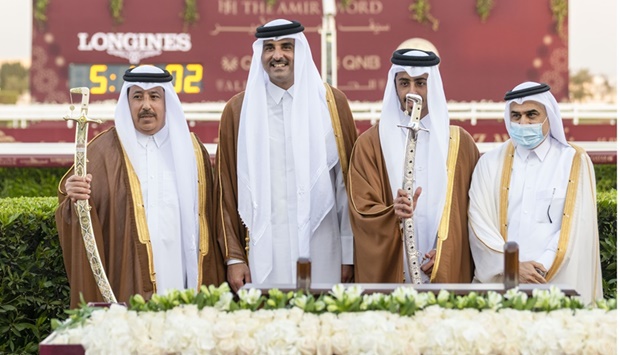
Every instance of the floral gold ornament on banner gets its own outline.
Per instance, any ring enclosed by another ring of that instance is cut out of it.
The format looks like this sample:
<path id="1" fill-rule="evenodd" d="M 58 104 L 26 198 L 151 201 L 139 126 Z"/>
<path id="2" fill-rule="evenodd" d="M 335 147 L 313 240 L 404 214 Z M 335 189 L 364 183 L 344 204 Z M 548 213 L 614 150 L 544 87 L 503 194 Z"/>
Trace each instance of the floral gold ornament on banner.
<path id="1" fill-rule="evenodd" d="M 185 0 L 184 10 L 181 14 L 184 24 L 184 28 L 187 32 L 188 27 L 196 23 L 200 17 L 197 8 L 197 0 Z"/>
<path id="2" fill-rule="evenodd" d="M 110 0 L 109 5 L 109 7 L 110 13 L 113 19 L 115 24 L 121 24 L 124 20 L 122 16 L 123 2 L 123 0 Z"/>
<path id="3" fill-rule="evenodd" d="M 437 31 L 439 26 L 439 22 L 430 12 L 431 6 L 429 0 L 414 0 L 409 6 L 409 11 L 412 13 L 411 18 L 422 24 L 429 22 L 431 24 L 433 31 Z"/>
<path id="4" fill-rule="evenodd" d="M 564 27 L 565 21 L 568 15 L 568 0 L 550 0 L 550 6 L 553 16 L 554 21 L 555 19 L 556 25 L 556 30 L 558 34 L 561 38 L 565 38 L 566 34 L 564 32 Z"/>
<path id="5" fill-rule="evenodd" d="M 494 0 L 476 0 L 476 10 L 483 23 L 486 22 L 486 21 L 489 16 L 491 11 L 495 4 Z"/>
<path id="6" fill-rule="evenodd" d="M 49 0 L 35 0 L 34 4 L 33 13 L 34 19 L 39 29 L 43 29 L 45 25 L 47 22 L 47 9 L 49 4 Z"/>

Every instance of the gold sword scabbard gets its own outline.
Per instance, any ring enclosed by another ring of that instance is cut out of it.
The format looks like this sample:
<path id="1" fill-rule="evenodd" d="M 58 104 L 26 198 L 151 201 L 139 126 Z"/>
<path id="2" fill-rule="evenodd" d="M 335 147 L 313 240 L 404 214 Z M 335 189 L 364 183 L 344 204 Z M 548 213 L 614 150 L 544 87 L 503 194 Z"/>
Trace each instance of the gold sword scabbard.
<path id="1" fill-rule="evenodd" d="M 409 196 L 413 197 L 414 193 L 413 188 L 414 184 L 415 164 L 415 159 L 417 140 L 417 135 L 420 130 L 424 130 L 420 125 L 420 118 L 423 98 L 415 94 L 407 94 L 405 100 L 413 102 L 410 121 L 408 125 L 400 125 L 398 126 L 407 129 L 407 136 L 402 188 L 406 191 Z M 422 284 L 422 277 L 419 261 L 419 257 L 420 253 L 417 246 L 413 217 L 402 219 L 402 226 L 405 252 L 407 261 L 407 267 L 413 284 Z"/>
<path id="2" fill-rule="evenodd" d="M 91 208 L 89 204 L 88 200 L 78 200 L 75 204 L 77 214 L 88 260 L 99 290 L 104 298 L 105 302 L 112 303 L 117 303 L 117 301 L 103 267 L 96 243 L 90 212 Z M 87 173 L 87 148 L 88 126 L 90 122 L 97 123 L 101 123 L 101 120 L 93 119 L 88 119 L 89 88 L 86 87 L 70 88 L 70 94 L 82 94 L 80 114 L 79 118 L 68 117 L 64 117 L 65 120 L 71 120 L 76 122 L 76 137 L 75 142 L 76 148 L 74 160 L 74 171 L 76 176 L 85 177 Z M 74 108 L 72 104 L 70 108 L 73 113 Z"/>

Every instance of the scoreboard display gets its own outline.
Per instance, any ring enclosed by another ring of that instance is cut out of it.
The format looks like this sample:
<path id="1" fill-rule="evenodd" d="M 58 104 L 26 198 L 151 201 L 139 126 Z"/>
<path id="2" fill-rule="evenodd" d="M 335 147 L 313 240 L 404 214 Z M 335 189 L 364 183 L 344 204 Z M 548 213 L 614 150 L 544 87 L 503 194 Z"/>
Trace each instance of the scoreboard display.
<path id="1" fill-rule="evenodd" d="M 70 87 L 86 86 L 90 88 L 91 95 L 103 95 L 116 93 L 123 85 L 123 76 L 126 70 L 134 66 L 118 64 L 72 64 L 69 65 L 68 79 Z M 185 64 L 172 63 L 170 64 L 152 64 L 155 66 L 167 70 L 173 75 L 175 79 L 173 83 L 175 90 L 178 94 L 200 94 L 203 90 L 202 84 L 203 80 L 203 68 L 202 64 L 195 63 Z"/>
<path id="2" fill-rule="evenodd" d="M 273 19 L 282 18 L 300 21 L 304 26 L 317 68 L 321 69 L 322 52 L 321 33 L 323 26 L 323 0 L 213 0 L 198 2 L 196 23 L 188 24 L 183 22 L 184 1 L 153 2 L 148 0 L 125 1 L 121 10 L 122 22 L 116 23 L 110 14 L 109 0 L 64 0 L 49 2 L 44 23 L 33 21 L 33 38 L 30 93 L 35 102 L 68 103 L 68 87 L 85 86 L 91 88 L 91 101 L 117 100 L 124 70 L 136 65 L 152 64 L 168 70 L 174 77 L 174 87 L 183 102 L 225 101 L 244 89 L 250 65 L 255 28 Z M 432 1 L 431 15 L 437 22 L 437 26 L 412 20 L 411 1 L 375 0 L 355 0 L 346 3 L 337 0 L 335 43 L 337 70 L 337 85 L 352 101 L 381 101 L 385 85 L 391 84 L 387 78 L 392 52 L 402 46 L 422 46 L 435 49 L 441 58 L 440 68 L 447 98 L 451 101 L 501 101 L 504 93 L 519 83 L 527 80 L 548 82 L 559 101 L 568 99 L 568 59 L 567 22 L 559 34 L 547 1 L 529 0 L 496 2 L 484 23 L 476 12 L 476 1 Z"/>

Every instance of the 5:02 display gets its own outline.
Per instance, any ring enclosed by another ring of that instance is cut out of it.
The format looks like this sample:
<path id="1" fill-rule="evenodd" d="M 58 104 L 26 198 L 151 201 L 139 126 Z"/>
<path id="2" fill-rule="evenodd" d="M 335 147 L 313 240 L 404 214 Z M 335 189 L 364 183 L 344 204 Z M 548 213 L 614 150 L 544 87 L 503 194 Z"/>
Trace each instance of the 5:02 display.
<path id="1" fill-rule="evenodd" d="M 70 64 L 69 69 L 69 81 L 70 87 L 86 86 L 91 88 L 91 95 L 103 95 L 117 93 L 122 86 L 123 82 L 122 78 L 126 70 L 134 66 L 111 64 Z M 203 67 L 202 64 L 173 64 L 153 64 L 156 66 L 167 70 L 174 76 L 173 85 L 176 92 L 180 94 L 197 94 L 202 92 Z"/>

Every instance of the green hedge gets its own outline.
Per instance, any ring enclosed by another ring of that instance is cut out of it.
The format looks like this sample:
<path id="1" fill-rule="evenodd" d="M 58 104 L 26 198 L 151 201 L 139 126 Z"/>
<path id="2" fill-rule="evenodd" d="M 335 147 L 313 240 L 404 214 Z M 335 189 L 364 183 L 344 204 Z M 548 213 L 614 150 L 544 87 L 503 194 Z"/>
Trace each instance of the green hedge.
<path id="1" fill-rule="evenodd" d="M 50 319 L 65 319 L 64 310 L 69 308 L 69 288 L 65 272 L 54 219 L 54 211 L 58 203 L 54 196 L 44 198 L 14 198 L 0 199 L 0 353 L 37 353 L 38 343 L 51 332 Z M 617 298 L 616 266 L 617 260 L 616 245 L 617 223 L 617 194 L 616 190 L 599 193 L 597 197 L 604 293 L 606 298 Z"/>
<path id="2" fill-rule="evenodd" d="M 603 282 L 603 287 L 605 298 L 617 298 L 617 190 L 610 190 L 597 193 L 598 221 L 599 235 Z"/>
<path id="3" fill-rule="evenodd" d="M 56 196 L 58 183 L 68 169 L 66 168 L 0 168 L 0 198 L 13 197 L 25 197 Z M 597 184 L 597 192 L 606 191 L 612 189 L 617 189 L 617 168 L 616 164 L 598 164 L 594 166 Z"/>
<path id="4" fill-rule="evenodd" d="M 69 307 L 69 288 L 57 235 L 54 214 L 58 199 L 50 197 L 40 198 L 16 198 L 0 199 L 0 354 L 9 353 L 37 353 L 38 343 L 51 333 L 51 318 L 67 318 L 63 311 Z"/>
<path id="5" fill-rule="evenodd" d="M 15 197 L 32 197 L 57 196 L 57 189 L 59 181 L 68 169 L 66 168 L 0 168 L 0 198 Z"/>
<path id="6" fill-rule="evenodd" d="M 617 164 L 598 164 L 594 166 L 597 188 L 597 192 L 607 191 L 613 189 L 617 190 Z"/>

